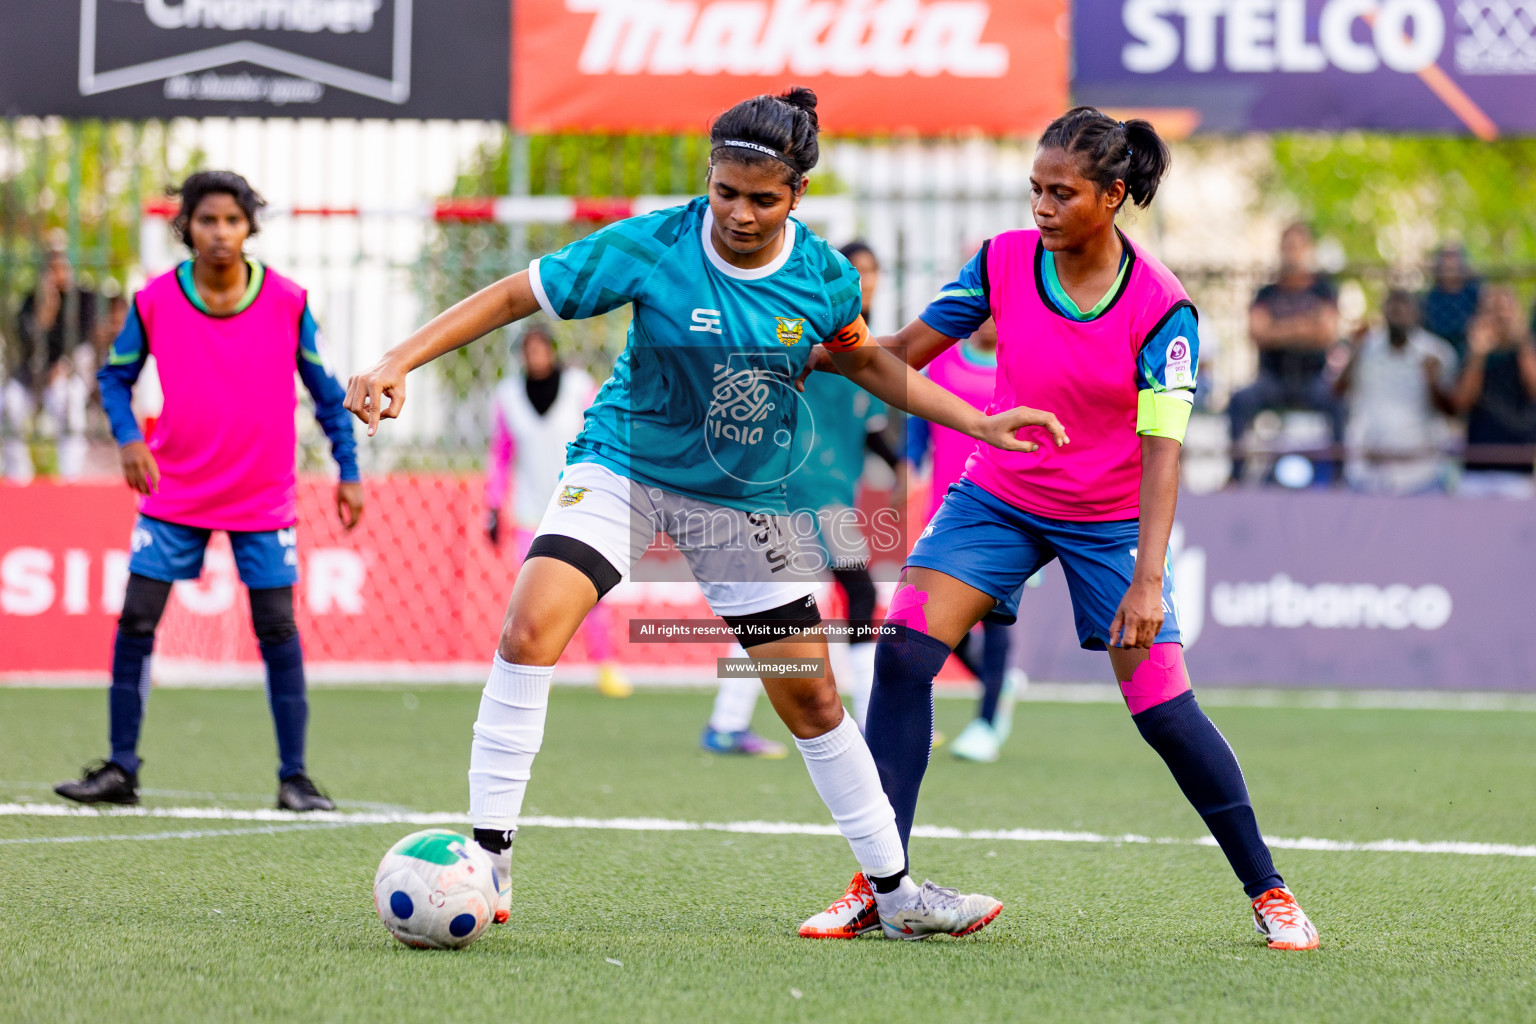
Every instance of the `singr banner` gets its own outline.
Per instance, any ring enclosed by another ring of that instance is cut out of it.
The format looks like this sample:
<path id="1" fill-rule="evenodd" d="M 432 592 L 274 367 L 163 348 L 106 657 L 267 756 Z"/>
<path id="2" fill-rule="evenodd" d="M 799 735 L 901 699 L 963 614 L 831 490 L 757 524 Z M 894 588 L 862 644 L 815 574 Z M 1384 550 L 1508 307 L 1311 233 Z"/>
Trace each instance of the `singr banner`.
<path id="1" fill-rule="evenodd" d="M 1081 102 L 1120 107 L 1187 108 L 1197 113 L 1202 130 L 1232 131 L 1294 128 L 1462 131 L 1490 139 L 1501 133 L 1536 131 L 1536 0 L 1076 0 L 1073 9 L 1073 95 Z"/>
<path id="2" fill-rule="evenodd" d="M 92 117 L 263 116 L 505 119 L 511 13 L 507 0 L 0 0 L 4 60 L 0 60 L 0 115 L 32 114 Z"/>
<path id="3" fill-rule="evenodd" d="M 800 83 L 817 90 L 822 127 L 834 133 L 943 132 L 972 128 L 997 133 L 1036 131 L 1063 110 L 1066 99 L 1066 46 L 1062 0 L 521 0 L 514 6 L 513 123 L 527 131 L 557 129 L 699 131 L 717 114 L 743 98 Z"/>

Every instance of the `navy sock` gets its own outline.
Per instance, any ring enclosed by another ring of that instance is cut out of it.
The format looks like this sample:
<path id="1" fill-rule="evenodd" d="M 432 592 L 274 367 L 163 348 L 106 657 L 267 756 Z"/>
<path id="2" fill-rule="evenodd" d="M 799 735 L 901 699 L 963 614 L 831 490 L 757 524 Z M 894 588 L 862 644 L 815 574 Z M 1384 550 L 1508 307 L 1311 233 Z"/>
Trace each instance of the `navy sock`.
<path id="1" fill-rule="evenodd" d="M 137 749 L 150 686 L 149 660 L 154 644 L 154 635 L 143 636 L 125 635 L 120 629 L 115 637 L 109 695 L 109 737 L 111 748 L 110 760 L 132 773 L 137 773 L 140 765 Z"/>
<path id="2" fill-rule="evenodd" d="M 886 622 L 894 628 L 894 635 L 880 637 L 876 652 L 874 681 L 866 723 L 866 738 L 879 773 L 882 787 L 893 807 L 904 849 L 910 836 L 919 790 L 930 758 L 933 724 L 933 680 L 951 653 L 947 644 L 903 625 Z"/>
<path id="3" fill-rule="evenodd" d="M 1164 760 L 1184 794 L 1204 820 L 1250 898 L 1284 884 L 1274 867 L 1269 849 L 1260 836 L 1240 766 L 1230 746 L 1196 702 L 1193 690 L 1132 716 L 1143 738 Z"/>
<path id="4" fill-rule="evenodd" d="M 989 622 L 983 625 L 981 669 L 979 676 L 982 687 L 979 717 L 991 724 L 995 718 L 1003 686 L 1009 648 L 1008 626 Z"/>
<path id="5" fill-rule="evenodd" d="M 280 643 L 260 645 L 261 654 L 266 664 L 268 697 L 276 733 L 280 765 L 278 774 L 280 779 L 305 771 L 305 740 L 308 714 L 302 649 L 299 637 L 295 635 Z"/>

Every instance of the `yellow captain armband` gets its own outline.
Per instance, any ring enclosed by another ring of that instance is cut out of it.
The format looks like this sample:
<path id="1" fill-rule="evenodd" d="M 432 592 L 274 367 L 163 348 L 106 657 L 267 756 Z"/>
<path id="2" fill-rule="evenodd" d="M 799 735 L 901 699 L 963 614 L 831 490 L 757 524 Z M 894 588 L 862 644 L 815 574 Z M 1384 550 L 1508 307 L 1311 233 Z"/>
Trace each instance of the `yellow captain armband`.
<path id="1" fill-rule="evenodd" d="M 1147 435 L 1171 438 L 1183 444 L 1192 409 L 1193 393 L 1187 390 L 1156 392 L 1149 389 L 1139 391 L 1136 430 L 1138 435 Z"/>

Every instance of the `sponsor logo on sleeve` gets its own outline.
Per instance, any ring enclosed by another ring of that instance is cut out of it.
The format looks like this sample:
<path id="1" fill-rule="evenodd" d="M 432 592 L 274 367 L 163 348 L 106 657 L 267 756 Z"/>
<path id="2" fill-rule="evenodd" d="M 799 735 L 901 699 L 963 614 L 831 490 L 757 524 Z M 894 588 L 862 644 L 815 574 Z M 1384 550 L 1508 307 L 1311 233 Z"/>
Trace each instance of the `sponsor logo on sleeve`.
<path id="1" fill-rule="evenodd" d="M 1183 336 L 1178 336 L 1169 343 L 1166 353 L 1166 366 L 1165 383 L 1170 388 L 1183 388 L 1192 387 L 1195 383 L 1192 349 L 1188 339 Z"/>

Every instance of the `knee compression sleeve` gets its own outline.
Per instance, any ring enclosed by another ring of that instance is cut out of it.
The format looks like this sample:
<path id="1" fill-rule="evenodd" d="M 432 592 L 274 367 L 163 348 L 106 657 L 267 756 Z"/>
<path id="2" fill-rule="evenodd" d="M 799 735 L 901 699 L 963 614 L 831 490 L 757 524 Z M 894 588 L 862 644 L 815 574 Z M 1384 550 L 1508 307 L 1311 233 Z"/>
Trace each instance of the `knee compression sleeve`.
<path id="1" fill-rule="evenodd" d="M 254 589 L 249 592 L 253 629 L 260 644 L 270 646 L 283 643 L 297 635 L 294 607 L 294 596 L 292 586 L 264 589 Z"/>
<path id="2" fill-rule="evenodd" d="M 152 637 L 163 614 L 172 586 L 171 582 L 154 579 L 136 574 L 130 574 L 119 622 L 119 632 L 125 636 L 140 637 Z"/>
<path id="3" fill-rule="evenodd" d="M 770 610 L 737 616 L 726 615 L 721 617 L 735 634 L 742 647 L 748 649 L 763 644 L 782 640 L 818 626 L 822 622 L 814 596 L 794 600 Z"/>
<path id="4" fill-rule="evenodd" d="M 1159 643 L 1152 646 L 1149 655 L 1132 673 L 1132 678 L 1119 684 L 1130 713 L 1135 715 L 1168 701 L 1190 689 L 1180 643 Z"/>

